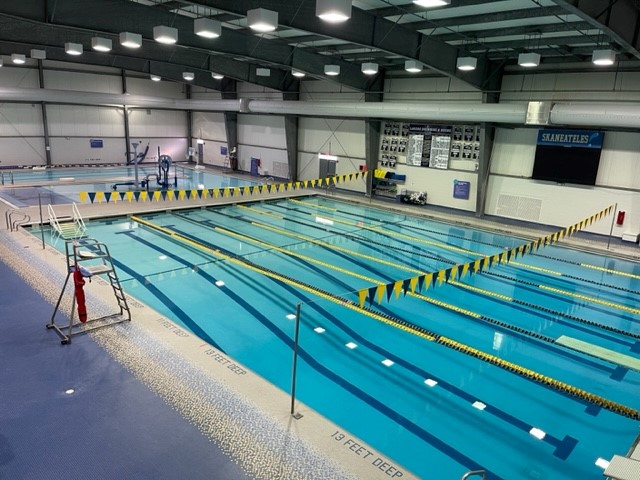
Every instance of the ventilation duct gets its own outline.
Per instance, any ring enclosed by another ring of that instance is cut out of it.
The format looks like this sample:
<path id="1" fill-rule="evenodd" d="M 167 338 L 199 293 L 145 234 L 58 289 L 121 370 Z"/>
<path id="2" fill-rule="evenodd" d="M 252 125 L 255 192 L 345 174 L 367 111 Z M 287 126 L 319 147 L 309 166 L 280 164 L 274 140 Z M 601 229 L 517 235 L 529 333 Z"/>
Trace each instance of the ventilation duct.
<path id="1" fill-rule="evenodd" d="M 636 105 L 622 104 L 609 104 L 605 103 L 591 104 L 583 104 L 564 103 L 560 104 L 554 104 L 550 116 L 551 123 L 559 125 L 587 126 L 594 127 L 598 126 L 603 127 L 636 128 L 640 128 L 640 111 Z"/>

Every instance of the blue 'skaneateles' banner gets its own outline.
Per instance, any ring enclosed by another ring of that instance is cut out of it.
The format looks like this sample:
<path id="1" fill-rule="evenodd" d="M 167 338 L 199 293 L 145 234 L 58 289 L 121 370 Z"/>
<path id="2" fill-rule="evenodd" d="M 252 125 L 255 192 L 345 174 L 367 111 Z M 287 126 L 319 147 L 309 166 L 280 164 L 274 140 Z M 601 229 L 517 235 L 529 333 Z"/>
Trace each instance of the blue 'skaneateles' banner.
<path id="1" fill-rule="evenodd" d="M 593 148 L 602 149 L 604 133 L 600 131 L 574 130 L 557 130 L 546 129 L 539 130 L 537 142 L 538 146 L 555 146 L 570 147 Z"/>

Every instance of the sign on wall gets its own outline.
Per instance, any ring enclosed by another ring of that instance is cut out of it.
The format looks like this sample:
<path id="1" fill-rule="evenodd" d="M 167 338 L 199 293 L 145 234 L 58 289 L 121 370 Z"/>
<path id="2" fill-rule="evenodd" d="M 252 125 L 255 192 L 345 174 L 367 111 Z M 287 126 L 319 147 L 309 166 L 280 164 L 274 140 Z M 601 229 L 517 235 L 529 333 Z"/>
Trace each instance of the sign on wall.
<path id="1" fill-rule="evenodd" d="M 461 181 L 456 179 L 453 183 L 453 197 L 459 199 L 469 199 L 470 193 L 470 181 Z"/>
<path id="2" fill-rule="evenodd" d="M 101 139 L 90 139 L 90 147 L 93 148 L 103 148 L 103 140 Z"/>

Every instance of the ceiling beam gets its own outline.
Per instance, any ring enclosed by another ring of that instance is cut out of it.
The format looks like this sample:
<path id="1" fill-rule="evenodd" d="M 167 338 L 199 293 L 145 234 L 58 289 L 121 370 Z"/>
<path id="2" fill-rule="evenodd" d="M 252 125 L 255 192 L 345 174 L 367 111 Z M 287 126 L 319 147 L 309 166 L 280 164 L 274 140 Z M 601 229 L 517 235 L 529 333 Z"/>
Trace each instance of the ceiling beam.
<path id="1" fill-rule="evenodd" d="M 426 13 L 430 11 L 438 11 L 461 7 L 475 6 L 487 3 L 495 3 L 495 0 L 453 0 L 452 4 L 447 6 L 439 7 L 436 9 L 428 9 L 411 2 L 392 6 L 366 10 L 369 13 L 377 16 L 384 17 L 394 16 L 404 14 L 411 14 Z"/>
<path id="2" fill-rule="evenodd" d="M 476 71 L 462 73 L 455 68 L 459 49 L 405 27 L 405 24 L 397 24 L 371 14 L 353 6 L 351 18 L 345 24 L 337 25 L 328 24 L 315 16 L 315 2 L 284 2 L 280 0 L 235 0 L 231 2 L 227 0 L 197 0 L 196 4 L 243 15 L 250 9 L 259 8 L 270 9 L 279 12 L 279 21 L 281 25 L 319 35 L 335 38 L 343 41 L 381 50 L 410 59 L 418 60 L 430 68 L 448 76 L 459 79 L 479 89 L 483 89 L 492 67 L 487 59 L 479 58 Z"/>
<path id="3" fill-rule="evenodd" d="M 492 37 L 545 34 L 550 33 L 558 33 L 568 31 L 579 31 L 594 30 L 593 26 L 587 22 L 582 21 L 580 22 L 566 22 L 543 25 L 532 25 L 504 28 L 498 26 L 490 29 L 472 30 L 441 34 L 434 33 L 433 36 L 439 40 L 447 42 L 465 39 L 484 39 Z"/>

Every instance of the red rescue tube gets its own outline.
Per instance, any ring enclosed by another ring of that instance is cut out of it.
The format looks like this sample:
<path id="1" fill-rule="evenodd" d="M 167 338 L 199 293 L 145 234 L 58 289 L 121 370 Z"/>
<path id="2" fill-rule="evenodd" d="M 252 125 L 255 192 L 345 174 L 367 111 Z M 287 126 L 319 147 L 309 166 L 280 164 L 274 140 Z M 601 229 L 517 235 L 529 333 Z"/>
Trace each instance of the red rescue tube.
<path id="1" fill-rule="evenodd" d="M 85 296 L 84 292 L 83 287 L 85 283 L 84 279 L 80 270 L 76 267 L 73 273 L 74 284 L 75 288 L 75 295 L 76 299 L 78 316 L 81 323 L 85 323 L 87 320 L 87 314 L 85 302 Z"/>

